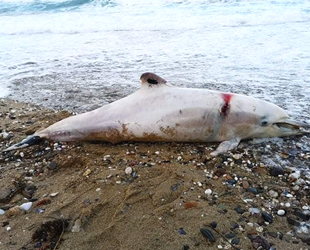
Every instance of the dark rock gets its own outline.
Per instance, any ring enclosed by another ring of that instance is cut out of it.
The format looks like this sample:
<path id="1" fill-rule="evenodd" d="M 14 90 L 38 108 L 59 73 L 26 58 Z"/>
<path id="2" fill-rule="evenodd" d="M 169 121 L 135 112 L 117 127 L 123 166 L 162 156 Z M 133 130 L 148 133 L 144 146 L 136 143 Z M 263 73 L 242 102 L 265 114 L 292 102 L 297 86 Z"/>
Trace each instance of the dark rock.
<path id="1" fill-rule="evenodd" d="M 226 234 L 225 237 L 229 239 L 231 239 L 235 237 L 236 235 L 236 234 L 231 232 L 231 233 Z"/>
<path id="2" fill-rule="evenodd" d="M 298 210 L 294 212 L 295 213 L 293 214 L 297 216 L 304 221 L 308 221 L 310 218 L 310 214 L 306 214 L 301 211 L 298 211 Z"/>
<path id="3" fill-rule="evenodd" d="M 230 242 L 234 245 L 238 245 L 240 243 L 240 239 L 239 238 L 235 238 Z"/>
<path id="4" fill-rule="evenodd" d="M 213 221 L 214 222 L 210 222 L 212 223 L 210 224 L 212 228 L 216 228 L 217 226 L 217 222 Z"/>
<path id="5" fill-rule="evenodd" d="M 207 229 L 203 228 L 201 228 L 200 231 L 205 238 L 211 242 L 215 242 L 216 240 L 211 231 Z"/>
<path id="6" fill-rule="evenodd" d="M 240 207 L 240 206 L 237 207 L 233 209 L 239 214 L 242 214 L 246 211 L 244 210 L 241 208 Z"/>
<path id="7" fill-rule="evenodd" d="M 268 250 L 270 249 L 270 245 L 268 241 L 264 238 L 263 238 L 260 236 L 255 236 L 257 237 L 253 238 L 252 243 L 254 248 L 257 249 L 263 249 Z"/>
<path id="8" fill-rule="evenodd" d="M 226 181 L 228 184 L 233 185 L 237 183 L 237 181 L 233 179 L 230 179 Z"/>
<path id="9" fill-rule="evenodd" d="M 8 226 L 9 224 L 9 222 L 8 221 L 4 221 L 3 223 L 2 221 L 2 227 Z"/>
<path id="10" fill-rule="evenodd" d="M 189 250 L 191 248 L 187 245 L 183 245 L 183 250 Z"/>
<path id="11" fill-rule="evenodd" d="M 35 192 L 37 188 L 35 187 L 37 186 L 31 185 L 27 186 L 23 189 L 25 190 L 22 190 L 22 195 L 27 198 L 30 199 L 31 199 Z"/>
<path id="12" fill-rule="evenodd" d="M 283 238 L 283 234 L 280 232 L 278 232 L 278 236 L 281 241 Z"/>
<path id="13" fill-rule="evenodd" d="M 287 221 L 290 225 L 299 226 L 300 224 L 300 222 L 299 222 L 293 218 L 291 217 L 287 217 Z"/>
<path id="14" fill-rule="evenodd" d="M 270 173 L 273 177 L 274 176 L 284 175 L 285 172 L 284 169 L 283 169 L 279 167 L 274 167 L 270 169 Z"/>
<path id="15" fill-rule="evenodd" d="M 55 170 L 57 168 L 57 164 L 54 162 L 52 162 L 46 167 L 50 170 Z"/>
<path id="16" fill-rule="evenodd" d="M 179 234 L 184 235 L 186 235 L 186 233 L 184 229 L 182 228 L 181 228 L 178 230 Z"/>
<path id="17" fill-rule="evenodd" d="M 263 219 L 268 222 L 271 223 L 273 222 L 273 216 L 265 212 L 263 212 L 262 215 Z"/>
<path id="18" fill-rule="evenodd" d="M 232 222 L 231 225 L 231 229 L 234 229 L 232 230 L 239 228 L 239 224 L 238 224 L 234 222 Z"/>
<path id="19" fill-rule="evenodd" d="M 177 183 L 171 187 L 171 191 L 175 191 L 178 190 L 179 184 L 180 183 Z"/>
<path id="20" fill-rule="evenodd" d="M 251 188 L 253 187 L 249 188 L 248 187 L 247 191 L 254 194 L 258 194 L 258 190 L 255 188 Z"/>
<path id="21" fill-rule="evenodd" d="M 39 242 L 35 244 L 34 247 L 35 248 L 40 248 L 42 244 L 43 243 Z"/>

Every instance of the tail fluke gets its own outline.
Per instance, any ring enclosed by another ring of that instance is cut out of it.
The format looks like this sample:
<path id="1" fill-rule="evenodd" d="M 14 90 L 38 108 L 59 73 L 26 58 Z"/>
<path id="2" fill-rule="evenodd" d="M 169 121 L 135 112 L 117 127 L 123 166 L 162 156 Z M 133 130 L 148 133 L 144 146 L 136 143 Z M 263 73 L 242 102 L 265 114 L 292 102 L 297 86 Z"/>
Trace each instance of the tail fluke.
<path id="1" fill-rule="evenodd" d="M 13 145 L 3 151 L 4 152 L 15 150 L 27 147 L 33 145 L 37 144 L 43 139 L 40 136 L 36 135 L 30 135 L 19 143 Z"/>

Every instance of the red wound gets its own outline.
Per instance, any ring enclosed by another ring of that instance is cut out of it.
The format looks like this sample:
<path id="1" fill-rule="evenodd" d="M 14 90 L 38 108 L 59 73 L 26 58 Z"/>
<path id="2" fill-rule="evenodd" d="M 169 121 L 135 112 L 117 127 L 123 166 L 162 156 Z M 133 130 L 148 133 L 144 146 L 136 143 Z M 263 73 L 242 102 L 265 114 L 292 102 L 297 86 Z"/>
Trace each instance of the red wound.
<path id="1" fill-rule="evenodd" d="M 230 108 L 230 104 L 231 98 L 234 96 L 231 94 L 222 94 L 222 97 L 225 103 L 224 104 L 221 109 L 221 115 L 225 117 L 227 116 Z"/>

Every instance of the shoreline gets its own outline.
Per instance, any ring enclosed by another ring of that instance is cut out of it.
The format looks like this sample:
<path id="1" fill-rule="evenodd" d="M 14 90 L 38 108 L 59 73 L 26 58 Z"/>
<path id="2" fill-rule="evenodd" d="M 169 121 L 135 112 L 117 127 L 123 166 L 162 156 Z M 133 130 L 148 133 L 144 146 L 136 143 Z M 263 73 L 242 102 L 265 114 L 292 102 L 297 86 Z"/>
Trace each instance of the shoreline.
<path id="1" fill-rule="evenodd" d="M 91 143 L 83 142 L 69 143 L 47 142 L 14 152 L 9 152 L 0 156 L 0 207 L 4 212 L 0 219 L 2 234 L 0 246 L 4 249 L 18 249 L 24 246 L 28 249 L 33 249 L 40 241 L 31 242 L 32 234 L 49 218 L 68 219 L 68 225 L 58 245 L 58 249 L 219 249 L 234 249 L 231 242 L 235 243 L 235 248 L 246 249 L 255 249 L 260 246 L 267 250 L 268 244 L 277 249 L 308 249 L 310 225 L 310 136 L 299 136 L 297 137 L 256 140 L 242 142 L 238 149 L 215 158 L 208 158 L 208 153 L 218 145 L 214 143 L 124 143 L 113 145 L 106 143 Z M 34 132 L 70 115 L 67 111 L 56 111 L 4 98 L 0 100 L 0 150 Z M 201 229 L 209 229 L 215 238 L 214 244 L 201 233 Z M 19 206 L 32 201 L 31 208 L 26 212 L 20 211 Z M 212 221 L 217 223 L 216 229 L 208 227 Z M 40 247 L 54 243 L 51 238 Z"/>

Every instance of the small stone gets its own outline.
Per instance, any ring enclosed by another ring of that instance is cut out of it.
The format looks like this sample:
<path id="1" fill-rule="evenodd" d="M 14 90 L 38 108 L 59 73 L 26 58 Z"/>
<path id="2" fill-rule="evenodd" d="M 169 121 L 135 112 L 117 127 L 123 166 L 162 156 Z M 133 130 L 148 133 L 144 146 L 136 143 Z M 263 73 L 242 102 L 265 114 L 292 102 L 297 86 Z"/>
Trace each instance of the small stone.
<path id="1" fill-rule="evenodd" d="M 239 214 L 242 214 L 246 211 L 244 210 L 239 206 L 233 209 Z"/>
<path id="2" fill-rule="evenodd" d="M 237 235 L 234 233 L 229 233 L 224 236 L 228 239 L 231 239 L 235 237 Z"/>
<path id="3" fill-rule="evenodd" d="M 234 185 L 238 182 L 234 179 L 230 179 L 225 182 L 231 185 Z"/>
<path id="4" fill-rule="evenodd" d="M 270 243 L 265 239 L 260 236 L 256 236 L 252 241 L 252 242 L 254 249 L 270 249 Z"/>
<path id="5" fill-rule="evenodd" d="M 300 173 L 298 172 L 294 172 L 296 173 L 291 173 L 289 176 L 290 181 L 292 182 L 298 180 L 300 177 Z"/>
<path id="6" fill-rule="evenodd" d="M 50 170 L 55 170 L 57 168 L 57 164 L 54 162 L 50 162 L 52 163 L 48 164 L 47 168 Z"/>
<path id="7" fill-rule="evenodd" d="M 203 228 L 201 228 L 200 231 L 205 238 L 211 242 L 215 242 L 216 241 L 215 238 L 210 230 Z"/>
<path id="8" fill-rule="evenodd" d="M 81 227 L 81 223 L 82 224 L 80 219 L 77 219 L 74 224 L 71 230 L 71 232 L 78 233 L 76 232 L 80 232 Z"/>
<path id="9" fill-rule="evenodd" d="M 261 227 L 256 227 L 256 231 L 261 233 L 262 231 L 263 233 L 264 228 L 260 226 Z"/>
<path id="10" fill-rule="evenodd" d="M 210 189 L 206 189 L 205 192 L 206 195 L 211 195 L 212 194 L 212 190 Z"/>
<path id="11" fill-rule="evenodd" d="M 183 250 L 189 250 L 191 248 L 187 245 L 183 245 Z"/>
<path id="12" fill-rule="evenodd" d="M 29 211 L 31 208 L 33 203 L 32 202 L 28 202 L 23 204 L 19 207 L 24 211 Z"/>
<path id="13" fill-rule="evenodd" d="M 271 167 L 270 174 L 273 176 L 277 176 L 286 174 L 285 173 L 285 172 L 282 168 L 278 167 L 273 167 L 272 169 Z"/>
<path id="14" fill-rule="evenodd" d="M 231 225 L 231 229 L 234 229 L 232 230 L 239 228 L 239 224 L 238 224 L 234 222 L 232 222 Z"/>
<path id="15" fill-rule="evenodd" d="M 9 226 L 5 229 L 8 231 L 12 230 L 11 229 L 11 227 Z"/>
<path id="16" fill-rule="evenodd" d="M 56 193 L 52 193 L 51 192 L 50 197 L 54 197 L 58 195 L 60 193 L 58 192 L 54 192 Z"/>
<path id="17" fill-rule="evenodd" d="M 213 229 L 214 227 L 214 230 L 217 226 L 217 222 L 213 221 L 214 222 L 210 222 L 212 223 L 210 224 Z"/>
<path id="18" fill-rule="evenodd" d="M 133 171 L 132 167 L 126 167 L 125 172 L 126 175 L 131 175 Z"/>
<path id="19" fill-rule="evenodd" d="M 288 201 L 286 204 L 285 202 L 285 205 L 288 209 L 291 205 Z"/>
<path id="20" fill-rule="evenodd" d="M 277 211 L 277 213 L 280 217 L 281 216 L 285 215 L 285 210 L 281 209 Z"/>
<path id="21" fill-rule="evenodd" d="M 273 198 L 277 198 L 279 195 L 276 191 L 272 190 L 269 191 L 269 196 Z"/>
<path id="22" fill-rule="evenodd" d="M 230 242 L 234 245 L 238 245 L 240 243 L 240 239 L 239 238 L 235 238 Z"/>
<path id="23" fill-rule="evenodd" d="M 181 227 L 178 231 L 180 235 L 186 235 L 186 233 L 184 229 L 182 228 Z"/>
<path id="24" fill-rule="evenodd" d="M 185 209 L 194 208 L 192 207 L 197 207 L 198 205 L 198 203 L 194 201 L 189 201 L 191 202 L 186 202 L 184 205 Z"/>
<path id="25" fill-rule="evenodd" d="M 260 209 L 256 208 L 249 208 L 249 212 L 252 214 L 259 214 L 260 213 Z"/>
<path id="26" fill-rule="evenodd" d="M 87 177 L 91 174 L 91 170 L 89 169 L 87 169 L 83 174 L 83 176 Z"/>
<path id="27" fill-rule="evenodd" d="M 223 246 L 222 245 L 218 245 L 217 248 L 219 249 L 223 249 Z"/>
<path id="28" fill-rule="evenodd" d="M 6 212 L 2 209 L 0 209 L 0 215 L 4 215 L 5 213 Z"/>
<path id="29" fill-rule="evenodd" d="M 242 185 L 244 189 L 248 189 L 249 188 L 249 184 L 248 181 L 244 180 L 243 182 L 242 180 Z"/>
<path id="30" fill-rule="evenodd" d="M 97 187 L 96 192 L 98 192 L 102 189 L 100 188 L 98 188 Z"/>
<path id="31" fill-rule="evenodd" d="M 257 188 L 253 188 L 251 187 L 247 189 L 247 191 L 256 195 L 257 194 L 259 194 L 259 192 Z"/>
<path id="32" fill-rule="evenodd" d="M 273 216 L 265 212 L 263 212 L 262 215 L 263 219 L 269 223 L 272 223 L 273 221 Z"/>

